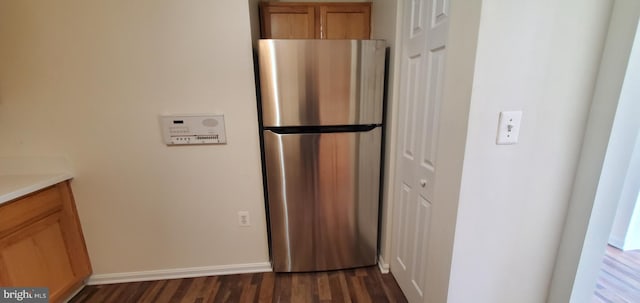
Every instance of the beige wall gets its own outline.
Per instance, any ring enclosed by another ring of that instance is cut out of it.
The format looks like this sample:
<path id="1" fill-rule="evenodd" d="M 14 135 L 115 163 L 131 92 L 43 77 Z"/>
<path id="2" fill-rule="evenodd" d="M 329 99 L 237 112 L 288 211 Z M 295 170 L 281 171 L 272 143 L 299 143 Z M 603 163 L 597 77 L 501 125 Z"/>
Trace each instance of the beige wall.
<path id="1" fill-rule="evenodd" d="M 0 0 L 0 116 L 0 156 L 62 155 L 69 158 L 77 174 L 72 184 L 95 273 L 99 274 L 177 268 L 242 264 L 268 261 L 267 243 L 260 163 L 248 7 L 247 1 L 193 1 L 143 0 L 139 1 L 27 0 Z M 168 147 L 162 143 L 157 115 L 167 113 L 225 113 L 228 141 L 227 145 Z M 238 227 L 236 212 L 247 209 L 251 216 L 252 227 Z"/>

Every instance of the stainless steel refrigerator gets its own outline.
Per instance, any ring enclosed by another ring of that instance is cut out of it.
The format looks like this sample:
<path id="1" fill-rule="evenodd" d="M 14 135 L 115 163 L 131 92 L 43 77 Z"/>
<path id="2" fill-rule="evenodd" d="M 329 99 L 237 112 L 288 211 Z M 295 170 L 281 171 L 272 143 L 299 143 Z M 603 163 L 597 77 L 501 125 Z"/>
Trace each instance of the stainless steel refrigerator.
<path id="1" fill-rule="evenodd" d="M 363 266 L 377 264 L 378 219 L 385 57 L 386 42 L 380 40 L 277 40 L 259 40 L 258 53 L 261 94 L 261 114 L 263 137 L 263 147 L 273 269 L 278 272 L 320 271 Z"/>

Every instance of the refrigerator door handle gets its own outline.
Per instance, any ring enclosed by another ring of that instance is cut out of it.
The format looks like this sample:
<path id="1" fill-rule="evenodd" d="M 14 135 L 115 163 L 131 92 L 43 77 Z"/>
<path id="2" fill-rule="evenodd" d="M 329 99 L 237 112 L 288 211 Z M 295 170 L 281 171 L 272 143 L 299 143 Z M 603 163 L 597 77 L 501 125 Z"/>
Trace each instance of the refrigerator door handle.
<path id="1" fill-rule="evenodd" d="M 331 133 L 354 132 L 368 132 L 382 125 L 376 124 L 369 124 L 367 125 L 359 125 L 337 126 L 308 126 L 286 127 L 266 127 L 263 129 L 279 134 L 293 134 L 316 133 Z"/>

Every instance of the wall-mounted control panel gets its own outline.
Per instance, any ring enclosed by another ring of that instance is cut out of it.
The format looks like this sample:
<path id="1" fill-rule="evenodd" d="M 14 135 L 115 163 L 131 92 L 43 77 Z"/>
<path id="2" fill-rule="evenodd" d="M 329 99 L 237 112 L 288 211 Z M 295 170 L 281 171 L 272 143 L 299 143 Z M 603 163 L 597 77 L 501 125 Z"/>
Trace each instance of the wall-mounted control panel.
<path id="1" fill-rule="evenodd" d="M 226 139 L 224 117 L 223 115 L 216 115 L 204 114 L 202 115 L 163 115 L 160 117 L 163 133 L 164 142 L 168 145 L 187 145 L 210 144 L 226 144 Z"/>

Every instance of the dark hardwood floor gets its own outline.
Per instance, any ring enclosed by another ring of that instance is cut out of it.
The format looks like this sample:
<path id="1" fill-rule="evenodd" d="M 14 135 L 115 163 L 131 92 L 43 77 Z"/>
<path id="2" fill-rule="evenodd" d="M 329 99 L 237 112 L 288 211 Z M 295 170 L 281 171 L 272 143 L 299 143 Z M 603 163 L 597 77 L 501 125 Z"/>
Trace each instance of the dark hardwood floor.
<path id="1" fill-rule="evenodd" d="M 640 250 L 633 250 L 624 252 L 612 246 L 607 246 L 601 267 L 600 272 L 592 302 L 595 303 L 622 303 L 631 302 L 635 303 L 640 302 Z"/>
<path id="2" fill-rule="evenodd" d="M 71 303 L 94 302 L 116 302 L 120 303 L 135 302 L 174 302 L 195 303 L 218 302 L 373 302 L 407 302 L 391 273 L 382 275 L 376 266 L 347 270 L 313 273 L 263 273 L 217 276 L 102 285 L 87 286 L 70 301 Z"/>

